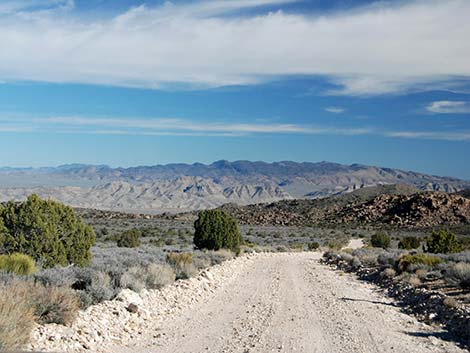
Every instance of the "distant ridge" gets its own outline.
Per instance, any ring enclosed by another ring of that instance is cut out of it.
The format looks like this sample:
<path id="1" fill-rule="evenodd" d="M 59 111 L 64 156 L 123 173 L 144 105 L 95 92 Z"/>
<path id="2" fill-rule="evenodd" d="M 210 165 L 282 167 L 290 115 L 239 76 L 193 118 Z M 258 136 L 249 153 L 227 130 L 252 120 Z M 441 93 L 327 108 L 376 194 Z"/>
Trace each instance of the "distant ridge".
<path id="1" fill-rule="evenodd" d="M 31 193 L 36 193 L 44 197 L 52 197 L 73 206 L 147 213 L 176 212 L 214 207 L 227 203 L 233 203 L 242 205 L 271 202 L 286 199 L 316 199 L 336 195 L 343 195 L 360 190 L 364 193 L 371 193 L 369 187 L 396 188 L 402 193 L 409 192 L 405 189 L 425 191 L 439 191 L 453 193 L 470 188 L 470 182 L 450 177 L 442 177 L 409 171 L 356 164 L 345 165 L 323 161 L 319 163 L 283 161 L 270 163 L 258 161 L 231 161 L 221 160 L 210 164 L 195 163 L 191 164 L 178 163 L 173 164 L 124 168 L 113 168 L 103 165 L 68 164 L 57 167 L 31 168 L 0 168 L 0 200 L 14 199 L 21 200 Z M 388 185 L 401 185 L 395 187 Z"/>

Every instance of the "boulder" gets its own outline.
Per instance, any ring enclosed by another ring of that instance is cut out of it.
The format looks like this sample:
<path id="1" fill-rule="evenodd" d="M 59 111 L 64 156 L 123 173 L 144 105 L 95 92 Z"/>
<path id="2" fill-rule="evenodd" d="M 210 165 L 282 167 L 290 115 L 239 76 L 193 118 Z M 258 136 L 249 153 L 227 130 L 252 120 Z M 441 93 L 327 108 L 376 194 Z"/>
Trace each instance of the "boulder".
<path id="1" fill-rule="evenodd" d="M 127 305 L 132 304 L 130 303 L 134 304 L 138 306 L 142 306 L 143 305 L 143 301 L 140 295 L 137 293 L 129 289 L 124 289 L 116 296 L 116 300 L 121 301 Z"/>

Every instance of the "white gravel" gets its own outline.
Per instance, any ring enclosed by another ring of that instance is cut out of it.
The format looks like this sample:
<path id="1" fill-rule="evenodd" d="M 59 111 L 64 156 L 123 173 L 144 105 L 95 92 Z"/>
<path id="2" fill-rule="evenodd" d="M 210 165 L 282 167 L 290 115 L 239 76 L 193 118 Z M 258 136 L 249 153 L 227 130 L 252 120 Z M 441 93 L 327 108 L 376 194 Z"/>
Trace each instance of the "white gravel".
<path id="1" fill-rule="evenodd" d="M 32 349 L 48 351 L 125 353 L 176 352 L 180 353 L 217 352 L 322 352 L 326 353 L 345 352 L 408 352 L 465 352 L 454 345 L 439 338 L 440 330 L 418 322 L 414 318 L 400 312 L 391 299 L 384 297 L 373 285 L 361 282 L 349 275 L 342 275 L 319 263 L 320 253 L 299 253 L 263 254 L 244 256 L 214 267 L 195 278 L 178 282 L 159 291 L 146 291 L 140 293 L 139 314 L 131 314 L 125 309 L 129 301 L 139 301 L 129 293 L 123 295 L 123 301 L 106 302 L 83 311 L 73 326 L 69 328 L 55 325 L 40 326 L 34 332 Z"/>

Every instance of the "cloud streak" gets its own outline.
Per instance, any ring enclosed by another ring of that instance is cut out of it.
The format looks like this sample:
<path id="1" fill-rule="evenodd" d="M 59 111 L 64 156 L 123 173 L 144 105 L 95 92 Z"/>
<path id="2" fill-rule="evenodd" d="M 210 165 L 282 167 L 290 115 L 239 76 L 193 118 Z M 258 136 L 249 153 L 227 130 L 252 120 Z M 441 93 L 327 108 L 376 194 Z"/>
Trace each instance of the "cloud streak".
<path id="1" fill-rule="evenodd" d="M 61 117 L 31 118 L 18 117 L 12 118 L 0 118 L 0 133 L 34 133 L 79 134 L 136 136 L 213 137 L 243 137 L 259 135 L 303 135 L 346 136 L 377 136 L 391 138 L 436 140 L 462 142 L 470 141 L 470 131 L 402 131 L 386 130 L 368 127 L 344 127 L 291 124 L 262 124 L 210 122 L 196 122 L 191 120 L 174 118 L 157 118 L 147 119 L 125 118 L 105 118 L 65 116 Z"/>
<path id="2" fill-rule="evenodd" d="M 436 101 L 429 104 L 426 108 L 426 110 L 432 113 L 441 114 L 470 114 L 470 102 L 462 101 Z"/>
<path id="3" fill-rule="evenodd" d="M 344 108 L 332 106 L 333 107 L 328 107 L 324 109 L 326 111 L 330 113 L 336 114 L 340 114 L 344 112 L 345 110 Z"/>
<path id="4" fill-rule="evenodd" d="M 264 0 L 201 1 L 184 5 L 166 3 L 158 7 L 138 6 L 112 18 L 89 19 L 79 17 L 66 6 L 70 1 L 50 0 L 61 13 L 60 17 L 52 11 L 28 11 L 15 5 L 23 2 L 8 1 L 3 8 L 3 13 L 13 12 L 7 16 L 0 16 L 0 80 L 24 80 L 66 83 L 79 83 L 151 88 L 159 88 L 174 84 L 194 87 L 207 87 L 238 84 L 254 84 L 282 76 L 297 75 L 323 75 L 339 86 L 327 93 L 339 95 L 365 95 L 401 92 L 415 86 L 428 87 L 453 77 L 470 78 L 470 42 L 469 0 L 415 0 L 392 5 L 388 3 L 320 16 L 311 14 L 276 12 L 239 15 L 239 10 L 267 5 L 278 6 L 295 0 Z"/>

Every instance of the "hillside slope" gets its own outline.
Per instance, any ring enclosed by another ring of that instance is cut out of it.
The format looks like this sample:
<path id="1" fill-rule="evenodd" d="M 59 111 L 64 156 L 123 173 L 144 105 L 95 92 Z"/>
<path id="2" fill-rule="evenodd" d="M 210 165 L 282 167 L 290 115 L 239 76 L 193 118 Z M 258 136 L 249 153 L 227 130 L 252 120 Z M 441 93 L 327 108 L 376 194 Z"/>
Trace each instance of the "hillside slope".
<path id="1" fill-rule="evenodd" d="M 421 192 L 413 193 L 412 189 L 405 189 L 388 186 L 389 187 L 368 188 L 344 195 L 315 200 L 285 200 L 273 203 L 243 206 L 238 206 L 233 204 L 225 205 L 221 207 L 244 224 L 267 225 L 282 225 L 303 226 L 323 224 L 385 224 L 410 227 L 429 227 L 441 225 L 451 225 L 470 224 L 470 200 L 459 195 L 439 192 Z"/>

